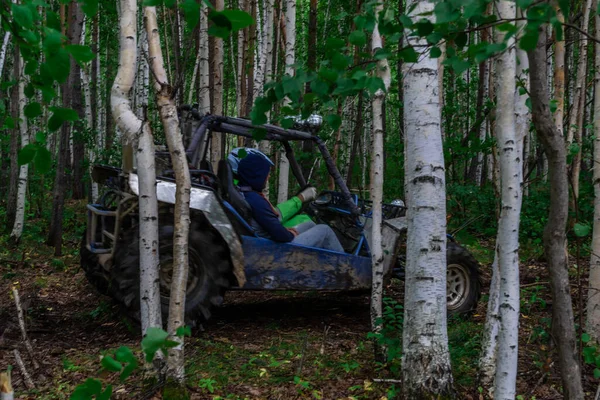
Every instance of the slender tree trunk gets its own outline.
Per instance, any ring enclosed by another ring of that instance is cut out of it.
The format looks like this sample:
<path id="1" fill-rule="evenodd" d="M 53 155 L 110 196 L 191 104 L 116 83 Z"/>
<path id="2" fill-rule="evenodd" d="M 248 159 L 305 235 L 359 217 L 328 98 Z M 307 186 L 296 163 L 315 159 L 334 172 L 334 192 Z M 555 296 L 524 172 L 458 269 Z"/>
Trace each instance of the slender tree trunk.
<path id="1" fill-rule="evenodd" d="M 295 61 L 296 23 L 296 0 L 286 0 L 285 21 L 285 74 L 291 76 L 295 76 L 295 69 L 293 65 Z M 289 187 L 289 162 L 283 149 L 280 150 L 279 174 L 278 197 L 277 203 L 280 203 L 288 199 Z"/>
<path id="2" fill-rule="evenodd" d="M 200 57 L 199 74 L 199 110 L 201 114 L 209 113 L 211 109 L 210 99 L 209 66 L 209 53 L 208 30 L 208 8 L 205 2 L 201 2 L 201 6 L 199 32 L 199 53 Z"/>
<path id="3" fill-rule="evenodd" d="M 600 44 L 595 42 L 595 71 L 594 82 L 595 86 L 594 105 L 594 131 L 593 160 L 594 166 L 593 170 L 594 204 L 594 210 L 592 239 L 590 261 L 589 286 L 587 304 L 587 309 L 586 330 L 596 341 L 600 340 Z M 596 36 L 600 38 L 600 16 L 596 15 L 595 20 Z"/>
<path id="4" fill-rule="evenodd" d="M 72 165 L 73 177 L 72 181 L 73 199 L 83 199 L 85 196 L 84 167 L 85 145 L 84 133 L 85 109 L 82 103 L 81 68 L 72 57 L 71 60 L 71 72 L 69 76 L 68 83 L 71 89 L 71 108 L 75 110 L 79 117 L 79 121 L 75 122 L 71 131 L 73 143 Z M 74 1 L 70 6 L 69 33 L 70 41 L 72 45 L 77 45 L 81 44 L 84 19 L 83 11 L 78 3 Z"/>
<path id="5" fill-rule="evenodd" d="M 94 130 L 94 122 L 93 113 L 91 75 L 91 71 L 94 64 L 89 64 L 80 70 L 81 76 L 81 85 L 83 93 L 85 110 L 85 127 L 94 138 L 93 142 L 97 143 L 97 131 Z M 95 147 L 91 146 L 87 149 L 87 154 L 89 162 L 88 173 L 91 177 L 92 168 L 95 161 L 96 154 L 95 153 Z M 96 202 L 98 195 L 98 186 L 97 182 L 92 181 L 90 185 L 91 192 L 90 195 L 92 202 Z M 81 44 L 85 46 L 86 28 L 87 26 L 84 20 L 82 29 L 81 40 Z"/>
<path id="6" fill-rule="evenodd" d="M 523 130 L 528 130 L 527 115 L 527 109 L 515 88 L 516 65 L 515 40 L 509 38 L 507 50 L 496 59 L 496 106 L 495 131 L 497 139 L 497 153 L 500 172 L 501 194 L 501 211 L 497 235 L 496 248 L 500 278 L 499 311 L 500 327 L 498 337 L 498 352 L 494 391 L 494 398 L 500 400 L 513 400 L 516 395 L 516 384 L 518 353 L 519 291 L 519 260 L 518 255 L 519 241 L 519 225 L 522 197 L 522 158 Z M 516 4 L 507 0 L 500 0 L 496 4 L 498 14 L 510 20 L 516 18 Z M 506 32 L 496 31 L 496 42 L 503 42 Z M 515 110 L 515 96 L 519 96 L 517 109 Z M 517 111 L 517 121 L 514 115 Z"/>
<path id="7" fill-rule="evenodd" d="M 446 308 L 446 213 L 445 172 L 441 132 L 441 106 L 439 102 L 439 86 L 437 61 L 425 54 L 417 64 L 407 63 L 403 65 L 404 86 L 404 114 L 406 143 L 405 154 L 406 163 L 407 217 L 408 227 L 405 290 L 402 370 L 403 374 L 403 390 L 406 398 L 425 398 L 441 396 L 452 396 L 453 384 L 448 346 Z M 413 15 L 420 16 L 433 11 L 433 4 L 424 0 L 407 2 L 407 10 L 414 6 Z M 408 37 L 408 43 L 419 48 L 427 43 L 424 39 Z"/>
<path id="8" fill-rule="evenodd" d="M 22 234 L 24 225 L 25 205 L 25 196 L 27 187 L 28 175 L 28 163 L 20 166 L 19 171 L 17 197 L 15 221 L 13 227 L 10 237 L 13 242 L 18 243 Z M 29 144 L 29 134 L 28 130 L 27 119 L 24 113 L 24 108 L 27 100 L 24 93 L 25 83 L 25 75 L 22 70 L 19 78 L 18 89 L 19 119 L 18 123 L 21 141 L 21 149 Z M 23 66 L 23 59 L 19 56 L 20 60 L 19 65 Z"/>
<path id="9" fill-rule="evenodd" d="M 223 115 L 223 76 L 224 54 L 224 44 L 222 38 L 215 37 L 214 56 L 213 55 L 214 65 L 214 71 L 213 75 L 214 83 L 214 89 L 213 96 L 214 104 L 212 104 L 213 114 L 218 115 Z M 222 149 L 222 143 L 223 135 L 219 133 L 220 134 L 213 134 L 211 140 L 211 161 L 213 166 L 213 170 L 217 171 L 218 162 L 223 158 Z M 220 11 L 224 9 L 224 0 L 216 0 L 215 6 L 217 11 Z"/>
<path id="10" fill-rule="evenodd" d="M 20 133 L 18 129 L 17 122 L 15 122 L 15 127 L 11 130 L 10 151 L 10 159 L 9 180 L 6 213 L 6 232 L 14 226 L 16 217 L 17 207 L 18 177 L 20 169 L 18 165 L 17 158 L 19 147 L 19 141 Z M 14 85 L 11 90 L 10 113 L 13 121 L 18 121 L 19 117 L 19 92 L 18 85 Z M 19 79 L 21 69 L 20 62 L 21 60 L 19 47 L 16 44 L 13 49 L 13 79 Z"/>
<path id="11" fill-rule="evenodd" d="M 546 54 L 546 39 L 545 26 L 539 29 L 539 37 L 536 49 L 529 51 L 530 77 L 532 112 L 532 118 L 539 140 L 543 145 L 548 159 L 550 182 L 550 205 L 548 221 L 544 231 L 544 247 L 547 256 L 553 302 L 552 313 L 552 332 L 557 345 L 561 375 L 565 399 L 584 399 L 576 345 L 576 339 L 568 272 L 568 256 L 566 250 L 566 230 L 569 196 L 565 147 L 563 137 L 554 124 L 549 108 L 549 94 L 547 86 Z"/>
<path id="12" fill-rule="evenodd" d="M 372 102 L 373 128 L 373 145 L 371 155 L 371 166 L 370 170 L 371 184 L 370 190 L 372 205 L 372 227 L 370 247 L 372 262 L 372 284 L 370 310 L 372 332 L 380 332 L 383 327 L 379 322 L 382 318 L 383 272 L 382 221 L 383 188 L 384 172 L 384 109 L 385 92 L 389 89 L 391 82 L 391 74 L 387 59 L 385 58 L 377 62 L 377 75 L 384 83 L 385 91 L 380 89 L 374 94 Z M 378 29 L 378 24 L 375 24 L 371 40 L 371 47 L 373 55 L 383 47 L 382 38 Z M 383 9 L 383 4 L 379 3 L 375 9 L 376 14 L 379 15 Z"/>
<path id="13" fill-rule="evenodd" d="M 169 350 L 168 365 L 168 377 L 182 385 L 185 376 L 184 371 L 184 343 L 183 336 L 176 336 L 176 330 L 184 325 L 187 280 L 188 276 L 188 243 L 190 219 L 189 207 L 190 203 L 191 181 L 175 103 L 172 97 L 173 88 L 168 82 L 163 60 L 159 34 L 156 18 L 156 11 L 154 7 L 146 7 L 144 11 L 149 48 L 151 68 L 155 77 L 156 99 L 174 169 L 177 186 L 175 198 L 175 205 L 173 247 L 173 271 L 170 295 L 168 329 L 171 339 L 178 342 L 177 346 Z"/>
<path id="14" fill-rule="evenodd" d="M 149 327 L 162 327 L 159 285 L 159 247 L 158 224 L 158 208 L 156 194 L 156 183 L 154 163 L 154 149 L 151 130 L 148 122 L 142 122 L 133 112 L 129 98 L 135 79 L 137 52 L 137 2 L 133 0 L 120 0 L 120 39 L 119 68 L 111 92 L 111 107 L 113 115 L 123 133 L 123 143 L 138 149 L 136 153 L 138 165 L 139 187 L 139 224 L 140 282 L 141 314 L 142 330 L 144 334 Z"/>
<path id="15" fill-rule="evenodd" d="M 578 149 L 575 154 L 572 161 L 570 178 L 573 191 L 573 201 L 576 202 L 579 196 L 579 178 L 581 166 L 582 142 L 583 120 L 586 98 L 586 87 L 587 55 L 588 51 L 587 47 L 588 41 L 587 35 L 589 24 L 589 18 L 593 0 L 586 0 L 583 9 L 583 19 L 581 29 L 583 32 L 580 38 L 580 51 L 577 63 L 577 71 L 573 101 L 573 106 L 569 115 L 569 124 L 567 140 L 567 147 L 570 152 L 573 144 L 578 145 Z"/>
<path id="16" fill-rule="evenodd" d="M 4 34 L 4 35 L 2 43 L 2 47 L 0 49 L 0 79 L 2 76 L 2 74 L 8 48 L 8 45 L 10 41 L 11 32 L 7 30 Z"/>
<path id="17" fill-rule="evenodd" d="M 554 98 L 556 101 L 556 111 L 553 113 L 555 125 L 562 136 L 564 132 L 563 126 L 565 99 L 565 40 L 558 40 L 556 37 L 556 32 L 554 29 L 553 33 L 555 37 L 554 54 L 555 59 L 554 63 L 555 67 L 554 72 Z M 553 0 L 553 6 L 557 14 L 558 20 L 562 23 L 564 23 L 564 16 L 556 0 Z"/>

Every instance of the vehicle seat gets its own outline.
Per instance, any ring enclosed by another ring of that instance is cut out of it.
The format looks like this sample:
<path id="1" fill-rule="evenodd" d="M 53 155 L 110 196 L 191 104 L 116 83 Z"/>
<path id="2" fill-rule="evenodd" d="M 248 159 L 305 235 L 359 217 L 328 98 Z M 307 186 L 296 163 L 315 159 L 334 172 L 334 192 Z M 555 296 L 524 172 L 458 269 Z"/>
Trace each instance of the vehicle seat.
<path id="1" fill-rule="evenodd" d="M 246 201 L 233 182 L 233 177 L 231 168 L 227 160 L 220 160 L 218 164 L 218 171 L 217 176 L 219 180 L 221 189 L 221 194 L 222 198 L 230 203 L 246 222 L 250 222 L 252 213 L 250 205 Z"/>

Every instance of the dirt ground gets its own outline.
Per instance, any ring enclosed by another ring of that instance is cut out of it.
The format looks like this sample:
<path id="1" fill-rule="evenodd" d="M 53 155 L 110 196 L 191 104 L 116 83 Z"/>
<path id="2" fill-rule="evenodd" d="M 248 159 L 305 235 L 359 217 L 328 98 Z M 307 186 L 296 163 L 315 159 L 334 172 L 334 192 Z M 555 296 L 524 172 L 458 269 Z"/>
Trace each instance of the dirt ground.
<path id="1" fill-rule="evenodd" d="M 399 388 L 399 361 L 385 365 L 375 362 L 367 335 L 369 331 L 369 301 L 368 294 L 229 292 L 223 307 L 215 312 L 210 322 L 194 330 L 186 345 L 188 386 L 193 399 L 372 399 L 391 398 Z M 78 266 L 76 243 L 72 243 L 73 249 L 65 256 L 55 259 L 42 244 L 23 252 L 5 251 L 0 257 L 0 371 L 15 363 L 13 349 L 19 350 L 36 385 L 34 390 L 26 390 L 20 370 L 13 370 L 13 383 L 17 398 L 46 399 L 67 399 L 77 385 L 92 377 L 114 385 L 113 398 L 161 398 L 158 389 L 145 383 L 142 372 L 138 371 L 124 383 L 119 382 L 117 374 L 101 371 L 100 357 L 121 346 L 129 346 L 139 354 L 139 326 L 122 316 L 118 306 L 108 298 L 100 295 L 89 285 Z M 522 272 L 523 281 L 518 393 L 521 399 L 562 399 L 556 353 L 550 335 L 551 302 L 544 268 L 536 263 L 523 263 Z M 482 301 L 475 315 L 468 321 L 450 319 L 449 333 L 454 376 L 459 399 L 483 399 L 477 383 L 477 358 L 486 303 Z M 35 368 L 21 340 L 11 289 L 18 287 L 26 317 L 27 329 L 39 368 Z M 583 375 L 588 398 L 592 398 L 599 382 L 593 378 L 591 368 L 586 367 Z M 401 298 L 399 283 L 387 289 L 387 297 Z M 489 267 L 483 266 L 486 292 L 489 282 Z M 574 301 L 578 299 L 578 289 L 574 288 Z"/>

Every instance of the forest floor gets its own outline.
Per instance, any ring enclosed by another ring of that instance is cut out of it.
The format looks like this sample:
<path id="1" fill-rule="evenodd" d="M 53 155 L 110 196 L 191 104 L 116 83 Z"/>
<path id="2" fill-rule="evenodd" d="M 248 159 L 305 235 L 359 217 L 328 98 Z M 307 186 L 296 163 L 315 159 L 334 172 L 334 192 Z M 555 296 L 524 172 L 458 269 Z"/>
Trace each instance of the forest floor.
<path id="1" fill-rule="evenodd" d="M 203 327 L 192 331 L 192 337 L 186 339 L 187 383 L 193 399 L 371 399 L 392 398 L 399 387 L 399 359 L 385 365 L 374 362 L 371 342 L 367 337 L 369 330 L 369 299 L 367 294 L 309 293 L 229 292 L 223 305 Z M 8 247 L 5 237 L 0 237 L 0 371 L 15 363 L 12 349 L 19 348 L 37 389 L 28 391 L 17 368 L 12 372 L 16 398 L 47 399 L 67 399 L 77 385 L 92 377 L 114 385 L 113 399 L 161 398 L 156 389 L 144 384 L 142 373 L 138 370 L 124 383 L 119 382 L 118 374 L 101 371 L 100 356 L 125 345 L 136 350 L 141 360 L 139 326 L 122 316 L 117 305 L 95 291 L 79 268 L 78 248 L 82 229 L 79 221 L 73 235 L 66 238 L 65 256 L 55 258 L 35 225 L 26 234 L 20 247 L 16 249 Z M 556 351 L 550 338 L 551 304 L 547 275 L 543 264 L 538 262 L 522 262 L 521 316 L 518 388 L 519 399 L 562 399 Z M 484 399 L 477 382 L 477 359 L 485 316 L 486 296 L 490 278 L 489 265 L 483 263 L 484 295 L 476 313 L 469 320 L 449 319 L 449 338 L 454 378 L 459 399 Z M 39 367 L 35 369 L 22 344 L 11 289 L 14 285 L 18 288 L 26 312 L 27 328 Z M 593 398 L 598 382 L 593 376 L 591 367 L 585 366 L 584 371 L 586 398 Z M 401 282 L 394 282 L 386 289 L 388 298 L 401 299 Z M 472 249 L 480 259 L 489 259 L 489 251 L 484 246 Z M 578 292 L 574 286 L 573 299 L 577 306 Z M 84 218 L 75 212 L 74 219 Z M 401 319 L 401 311 L 394 316 Z"/>

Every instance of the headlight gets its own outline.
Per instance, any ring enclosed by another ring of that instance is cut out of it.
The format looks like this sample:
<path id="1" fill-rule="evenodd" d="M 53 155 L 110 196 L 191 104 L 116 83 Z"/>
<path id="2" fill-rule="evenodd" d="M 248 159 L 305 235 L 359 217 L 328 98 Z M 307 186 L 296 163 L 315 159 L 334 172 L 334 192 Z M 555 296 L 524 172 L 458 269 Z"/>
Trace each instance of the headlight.
<path id="1" fill-rule="evenodd" d="M 331 193 L 327 192 L 325 193 L 323 193 L 316 198 L 314 202 L 316 205 L 320 205 L 320 206 L 329 204 L 332 200 L 333 197 Z"/>

